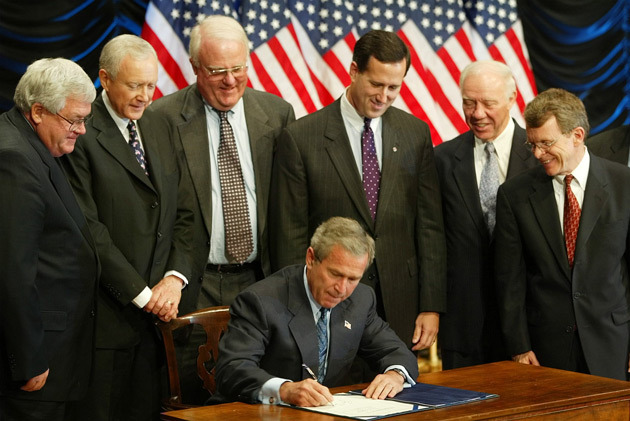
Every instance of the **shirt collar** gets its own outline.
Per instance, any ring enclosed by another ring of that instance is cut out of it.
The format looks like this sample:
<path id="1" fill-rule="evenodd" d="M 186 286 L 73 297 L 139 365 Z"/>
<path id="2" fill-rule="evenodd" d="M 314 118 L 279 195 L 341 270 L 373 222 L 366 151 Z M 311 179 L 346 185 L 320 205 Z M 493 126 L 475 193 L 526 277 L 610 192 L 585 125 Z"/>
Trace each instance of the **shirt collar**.
<path id="1" fill-rule="evenodd" d="M 513 138 L 515 127 L 514 121 L 510 117 L 505 129 L 493 140 L 493 144 L 495 148 L 497 155 L 503 156 L 505 154 L 509 155 L 511 147 L 511 143 Z M 484 141 L 474 136 L 476 146 L 479 146 L 486 143 Z"/>
<path id="2" fill-rule="evenodd" d="M 357 111 L 350 103 L 347 97 L 348 88 L 347 87 L 341 98 L 340 105 L 341 112 L 342 116 L 347 123 L 354 129 L 361 133 L 363 132 L 364 124 L 364 117 L 360 116 Z M 370 126 L 375 134 L 376 133 L 381 123 L 382 117 L 378 117 L 371 120 Z"/>
<path id="3" fill-rule="evenodd" d="M 109 99 L 106 91 L 103 89 L 102 94 L 104 104 L 109 114 L 116 125 L 122 133 L 128 133 L 127 126 L 129 122 L 128 118 L 121 117 L 115 112 Z M 129 136 L 125 136 L 126 140 Z"/>
<path id="4" fill-rule="evenodd" d="M 586 188 L 587 179 L 590 166 L 590 156 L 586 146 L 584 146 L 585 152 L 583 157 L 578 165 L 571 173 L 582 189 Z M 555 175 L 555 180 L 561 184 L 564 184 L 564 179 L 567 175 Z"/>
<path id="5" fill-rule="evenodd" d="M 303 277 L 304 287 L 310 304 L 313 315 L 316 320 L 319 316 L 319 312 L 322 306 L 317 303 L 313 297 L 309 287 L 306 273 L 307 271 L 306 265 L 304 266 Z"/>

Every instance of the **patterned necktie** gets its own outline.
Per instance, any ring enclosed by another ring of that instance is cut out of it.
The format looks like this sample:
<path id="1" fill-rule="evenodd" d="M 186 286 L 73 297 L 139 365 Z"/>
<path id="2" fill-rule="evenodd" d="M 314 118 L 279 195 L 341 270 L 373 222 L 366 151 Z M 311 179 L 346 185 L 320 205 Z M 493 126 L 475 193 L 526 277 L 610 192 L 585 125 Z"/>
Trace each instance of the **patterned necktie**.
<path id="1" fill-rule="evenodd" d="M 499 178 L 498 161 L 495 152 L 495 148 L 493 142 L 487 142 L 485 146 L 485 151 L 487 159 L 485 164 L 482 170 L 479 188 L 480 199 L 482 210 L 490 234 L 492 236 L 496 221 L 496 203 L 497 191 L 499 187 Z"/>
<path id="2" fill-rule="evenodd" d="M 237 263 L 242 263 L 253 253 L 253 238 L 244 182 L 234 134 L 231 126 L 227 119 L 227 111 L 214 110 L 218 113 L 220 120 L 220 144 L 218 150 L 218 164 L 224 219 L 226 253 Z"/>
<path id="3" fill-rule="evenodd" d="M 328 340 L 326 316 L 330 310 L 322 307 L 320 310 L 320 317 L 317 323 L 318 351 L 318 382 L 322 384 L 326 373 L 326 360 Z"/>
<path id="4" fill-rule="evenodd" d="M 365 117 L 364 122 L 365 122 L 362 137 L 362 161 L 363 183 L 363 187 L 370 210 L 372 219 L 375 220 L 378 202 L 380 185 L 380 178 L 381 174 L 379 168 L 374 139 L 374 134 L 370 126 L 371 119 Z"/>
<path id="5" fill-rule="evenodd" d="M 139 140 L 135 124 L 131 119 L 127 126 L 129 133 L 129 144 L 132 149 L 137 160 L 146 175 L 149 176 L 148 172 L 145 158 L 143 150 Z"/>
<path id="6" fill-rule="evenodd" d="M 581 211 L 579 204 L 571 188 L 571 183 L 574 177 L 574 176 L 570 174 L 565 177 L 565 193 L 564 214 L 563 225 L 567 255 L 570 267 L 573 268 L 576 240 L 579 227 L 579 222 Z"/>

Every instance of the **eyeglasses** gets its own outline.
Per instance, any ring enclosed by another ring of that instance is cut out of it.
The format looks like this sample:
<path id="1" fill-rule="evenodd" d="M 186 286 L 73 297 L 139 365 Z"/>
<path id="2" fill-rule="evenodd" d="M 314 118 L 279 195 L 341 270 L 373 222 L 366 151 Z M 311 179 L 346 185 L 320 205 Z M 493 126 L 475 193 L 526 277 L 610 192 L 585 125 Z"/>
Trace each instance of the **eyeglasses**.
<path id="1" fill-rule="evenodd" d="M 556 139 L 551 141 L 545 142 L 540 142 L 532 143 L 528 141 L 524 143 L 526 147 L 530 148 L 534 153 L 536 149 L 538 149 L 543 152 L 544 152 L 548 151 L 551 147 L 559 141 L 559 138 Z"/>
<path id="2" fill-rule="evenodd" d="M 68 123 L 70 124 L 68 131 L 74 131 L 80 127 L 81 125 L 85 125 L 89 120 L 91 117 L 91 115 L 86 116 L 85 118 L 74 120 L 70 120 L 67 118 L 58 113 L 54 113 L 60 117 Z"/>
<path id="3" fill-rule="evenodd" d="M 243 75 L 247 68 L 247 64 L 240 65 L 229 68 L 211 68 L 203 65 L 200 67 L 203 67 L 209 77 L 220 79 L 224 78 L 230 72 L 234 77 L 238 77 Z"/>

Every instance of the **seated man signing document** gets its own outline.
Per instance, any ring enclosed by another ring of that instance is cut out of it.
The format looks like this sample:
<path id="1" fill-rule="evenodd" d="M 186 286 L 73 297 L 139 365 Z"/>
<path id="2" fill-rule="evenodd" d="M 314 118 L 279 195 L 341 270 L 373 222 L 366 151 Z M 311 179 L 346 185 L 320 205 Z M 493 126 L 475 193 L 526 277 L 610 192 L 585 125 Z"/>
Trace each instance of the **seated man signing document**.
<path id="1" fill-rule="evenodd" d="M 306 254 L 306 265 L 296 265 L 287 267 L 241 292 L 231 306 L 231 320 L 226 333 L 220 342 L 217 369 L 217 390 L 222 399 L 269 403 L 285 403 L 302 406 L 317 406 L 329 404 L 333 399 L 328 387 L 343 385 L 355 356 L 360 355 L 379 373 L 363 392 L 366 397 L 376 399 L 393 397 L 402 390 L 405 383 L 413 384 L 418 375 L 416 357 L 377 314 L 375 294 L 371 288 L 358 283 L 374 257 L 374 241 L 357 222 L 351 219 L 334 217 L 320 225 L 315 232 Z"/>

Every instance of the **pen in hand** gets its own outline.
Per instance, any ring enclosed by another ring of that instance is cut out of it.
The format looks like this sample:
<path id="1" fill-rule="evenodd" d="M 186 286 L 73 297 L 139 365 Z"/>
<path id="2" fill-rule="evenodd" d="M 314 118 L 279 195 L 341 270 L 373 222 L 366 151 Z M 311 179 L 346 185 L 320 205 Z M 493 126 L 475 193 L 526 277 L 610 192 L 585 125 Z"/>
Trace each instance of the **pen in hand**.
<path id="1" fill-rule="evenodd" d="M 314 373 L 309 366 L 304 363 L 302 363 L 302 367 L 304 368 L 314 381 L 318 382 L 318 380 Z M 327 404 L 333 406 L 334 406 L 334 401 L 333 403 L 332 401 Z"/>

